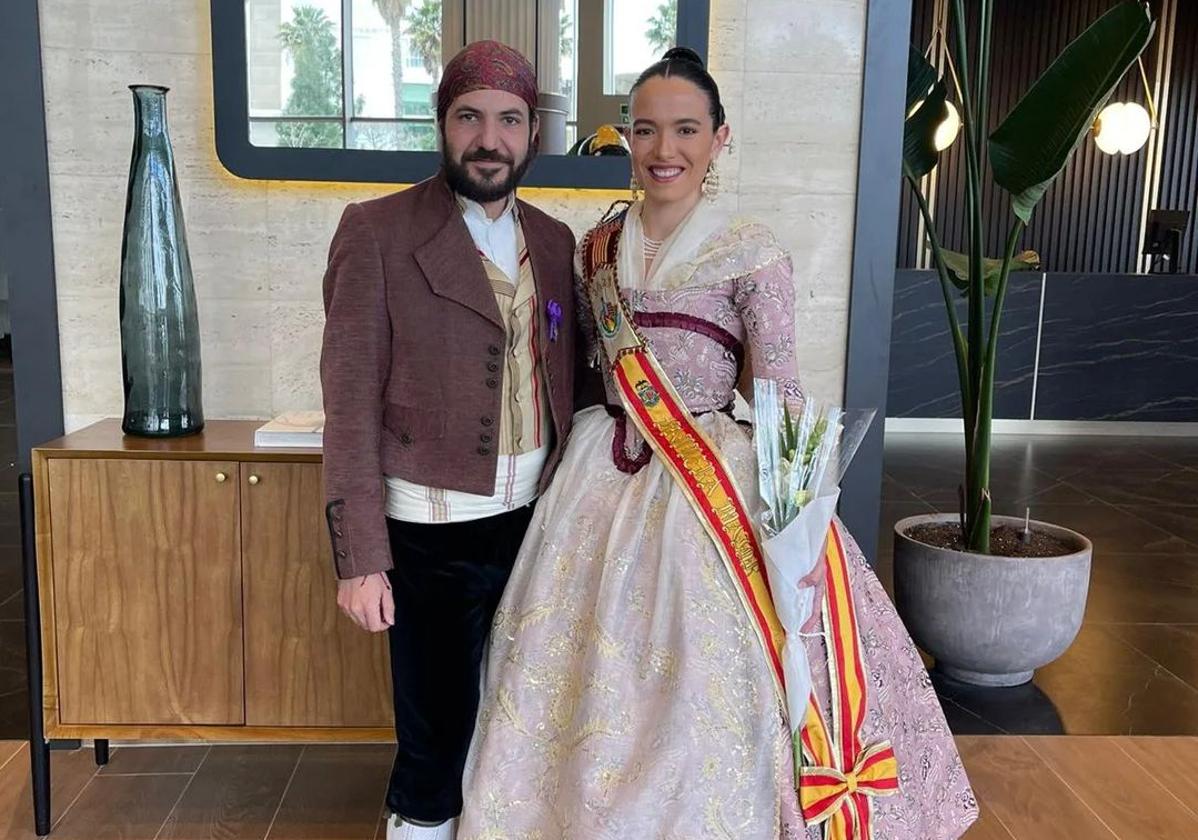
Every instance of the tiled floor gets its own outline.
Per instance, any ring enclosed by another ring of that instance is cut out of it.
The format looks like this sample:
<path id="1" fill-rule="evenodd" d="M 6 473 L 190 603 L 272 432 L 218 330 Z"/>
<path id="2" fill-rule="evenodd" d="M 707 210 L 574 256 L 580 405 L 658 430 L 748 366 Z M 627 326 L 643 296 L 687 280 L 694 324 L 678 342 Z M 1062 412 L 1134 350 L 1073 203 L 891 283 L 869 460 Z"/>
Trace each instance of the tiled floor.
<path id="1" fill-rule="evenodd" d="M 1123 438 L 1001 437 L 996 438 L 993 489 L 999 511 L 1021 514 L 1030 505 L 1033 516 L 1079 529 L 1095 542 L 1094 570 L 1085 625 L 1077 642 L 1061 659 L 1040 671 L 1032 684 L 1018 688 L 981 690 L 939 683 L 949 721 L 957 733 L 1198 735 L 1198 442 L 1183 438 Z M 22 738 L 28 732 L 17 510 L 11 364 L 0 357 L 0 738 Z M 889 530 L 897 519 L 911 514 L 953 508 L 961 461 L 959 441 L 953 436 L 896 434 L 888 436 L 879 571 L 888 583 L 892 552 Z"/>
<path id="2" fill-rule="evenodd" d="M 996 438 L 992 474 L 996 512 L 1022 515 L 1029 506 L 1033 518 L 1068 526 L 1088 536 L 1095 543 L 1091 587 L 1084 625 L 1078 639 L 1062 658 L 1038 672 L 1031 685 L 1009 689 L 979 689 L 937 682 L 955 733 L 1198 735 L 1198 440 L 1183 438 L 1052 437 L 1002 436 Z M 891 573 L 893 523 L 902 517 L 935 510 L 952 511 L 962 463 L 960 438 L 952 435 L 902 434 L 887 436 L 879 570 L 887 584 Z"/>
<path id="3" fill-rule="evenodd" d="M 372 840 L 383 837 L 381 803 L 389 765 L 390 747 L 384 746 L 212 746 L 113 749 L 109 765 L 97 772 L 89 750 L 54 754 L 53 839 L 64 840 L 117 836 L 129 840 Z M 966 840 L 1147 840 L 1198 837 L 1198 789 L 1191 771 L 1198 763 L 1198 739 L 968 737 L 957 739 L 981 808 L 981 820 L 966 834 Z M 27 747 L 18 742 L 0 742 L 0 835 L 7 840 L 33 840 Z"/>

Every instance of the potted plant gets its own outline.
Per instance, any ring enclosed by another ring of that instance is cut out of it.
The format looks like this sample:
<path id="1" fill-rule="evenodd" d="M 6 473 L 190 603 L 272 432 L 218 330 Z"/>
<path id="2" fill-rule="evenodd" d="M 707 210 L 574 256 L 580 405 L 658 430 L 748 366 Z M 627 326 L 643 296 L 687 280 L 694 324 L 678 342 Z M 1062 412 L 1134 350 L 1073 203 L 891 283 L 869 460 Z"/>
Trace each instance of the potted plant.
<path id="1" fill-rule="evenodd" d="M 1144 3 L 1129 0 L 1112 8 L 1064 50 L 992 133 L 987 136 L 992 0 L 976 0 L 976 31 L 969 33 L 964 0 L 952 0 L 949 76 L 942 79 L 919 51 L 911 49 L 902 171 L 919 205 L 945 303 L 955 353 L 964 426 L 965 468 L 958 514 L 910 517 L 895 524 L 895 603 L 915 641 L 936 660 L 937 669 L 951 678 L 982 685 L 1014 685 L 1030 680 L 1035 669 L 1063 654 L 1080 629 L 1089 583 L 1091 543 L 1080 534 L 1048 524 L 993 515 L 989 489 L 994 385 L 1000 323 L 1010 272 L 1039 264 L 1035 252 L 1016 253 L 1036 206 L 1091 128 L 1110 93 L 1150 40 L 1155 25 Z M 961 117 L 967 170 L 965 204 L 968 215 L 968 253 L 958 254 L 944 249 L 919 183 L 939 162 L 934 133 L 946 117 L 950 80 Z M 982 185 L 984 172 L 1009 195 L 1012 217 L 1004 255 L 995 259 L 985 258 Z M 964 295 L 967 315 L 957 317 L 956 295 Z"/>

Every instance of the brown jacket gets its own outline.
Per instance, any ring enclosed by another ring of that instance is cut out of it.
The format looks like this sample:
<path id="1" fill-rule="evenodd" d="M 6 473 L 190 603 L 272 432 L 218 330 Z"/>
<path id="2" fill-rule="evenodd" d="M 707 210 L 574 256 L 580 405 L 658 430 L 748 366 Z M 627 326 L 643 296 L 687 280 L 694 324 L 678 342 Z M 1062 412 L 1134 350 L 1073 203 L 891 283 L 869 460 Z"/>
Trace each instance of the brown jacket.
<path id="1" fill-rule="evenodd" d="M 384 474 L 441 488 L 490 496 L 495 487 L 502 370 L 499 357 L 505 344 L 503 322 L 481 260 L 452 193 L 440 175 L 404 191 L 347 207 L 331 243 L 324 283 L 325 327 L 321 363 L 325 419 L 323 460 L 326 501 L 337 575 L 346 579 L 391 568 L 384 502 Z M 574 236 L 566 226 L 521 200 L 519 209 L 526 245 L 531 257 L 540 308 L 539 338 L 555 430 L 553 445 L 540 482 L 544 491 L 559 460 L 572 420 L 576 327 L 573 276 Z M 547 305 L 558 302 L 563 316 L 551 342 Z"/>

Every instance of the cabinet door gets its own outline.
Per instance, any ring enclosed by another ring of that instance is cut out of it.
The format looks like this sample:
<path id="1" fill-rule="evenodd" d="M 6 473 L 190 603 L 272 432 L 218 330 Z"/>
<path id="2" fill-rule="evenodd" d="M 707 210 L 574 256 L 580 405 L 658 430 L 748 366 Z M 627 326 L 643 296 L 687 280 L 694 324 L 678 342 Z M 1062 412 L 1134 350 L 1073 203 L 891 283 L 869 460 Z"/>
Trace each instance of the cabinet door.
<path id="1" fill-rule="evenodd" d="M 241 724 L 244 720 L 239 512 L 237 463 L 186 461 L 52 459 L 49 464 L 50 508 L 60 720 L 66 724 Z"/>
<path id="2" fill-rule="evenodd" d="M 335 575 L 324 512 L 320 464 L 241 463 L 243 554 L 245 582 L 247 723 L 256 726 L 390 726 L 392 709 L 386 634 L 371 635 L 358 628 L 337 610 Z"/>

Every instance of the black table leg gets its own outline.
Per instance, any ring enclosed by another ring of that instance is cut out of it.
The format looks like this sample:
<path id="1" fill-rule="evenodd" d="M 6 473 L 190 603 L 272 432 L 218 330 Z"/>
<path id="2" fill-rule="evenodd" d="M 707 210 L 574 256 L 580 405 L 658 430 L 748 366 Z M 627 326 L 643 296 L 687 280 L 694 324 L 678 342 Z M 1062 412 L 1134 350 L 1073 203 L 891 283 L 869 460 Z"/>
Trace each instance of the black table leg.
<path id="1" fill-rule="evenodd" d="M 30 732 L 29 737 L 30 757 L 36 833 L 39 837 L 49 834 L 51 826 L 50 759 L 50 746 L 45 737 L 43 714 L 43 667 L 41 643 L 32 477 L 27 472 L 19 476 L 19 492 L 24 583 L 24 595 Z"/>
<path id="2" fill-rule="evenodd" d="M 103 766 L 108 764 L 109 760 L 109 741 L 106 739 L 96 739 L 94 743 L 95 759 L 97 766 Z"/>

